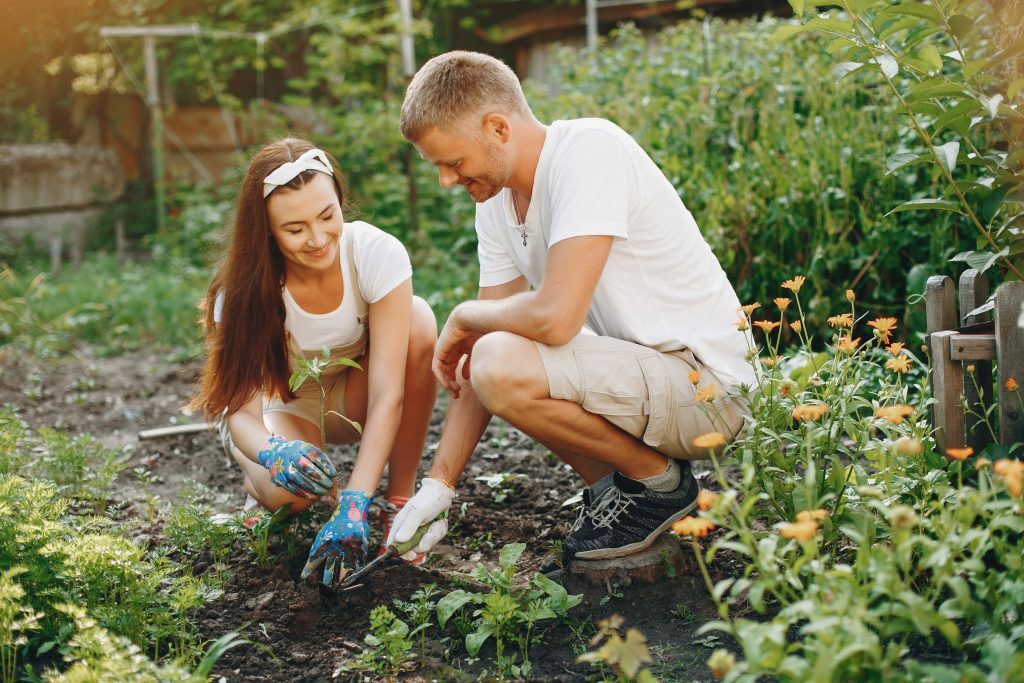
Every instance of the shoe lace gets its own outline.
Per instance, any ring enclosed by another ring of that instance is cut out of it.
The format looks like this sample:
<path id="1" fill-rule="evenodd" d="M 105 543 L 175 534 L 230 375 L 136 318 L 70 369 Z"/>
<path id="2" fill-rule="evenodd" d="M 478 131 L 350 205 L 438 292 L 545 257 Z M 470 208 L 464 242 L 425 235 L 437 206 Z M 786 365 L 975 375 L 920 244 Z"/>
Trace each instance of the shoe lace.
<path id="1" fill-rule="evenodd" d="M 613 523 L 635 502 L 616 486 L 611 486 L 597 499 L 589 512 L 589 516 L 594 526 L 610 528 Z"/>

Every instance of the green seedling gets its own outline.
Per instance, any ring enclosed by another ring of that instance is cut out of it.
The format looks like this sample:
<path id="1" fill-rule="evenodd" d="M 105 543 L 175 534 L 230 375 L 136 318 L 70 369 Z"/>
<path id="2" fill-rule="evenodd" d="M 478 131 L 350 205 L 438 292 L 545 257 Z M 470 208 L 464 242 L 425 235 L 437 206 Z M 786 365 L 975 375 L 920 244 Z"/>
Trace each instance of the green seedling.
<path id="1" fill-rule="evenodd" d="M 514 481 L 525 478 L 524 474 L 502 472 L 494 475 L 485 475 L 476 477 L 475 480 L 485 483 L 490 489 L 494 490 L 494 499 L 496 503 L 500 504 L 504 502 L 510 494 L 514 492 Z"/>
<path id="2" fill-rule="evenodd" d="M 257 523 L 250 529 L 245 526 L 243 521 L 252 515 L 247 512 L 237 519 L 238 526 L 242 529 L 250 548 L 254 555 L 256 564 L 261 568 L 268 568 L 274 559 L 270 553 L 270 540 L 273 533 L 283 529 L 289 524 L 291 504 L 287 503 L 271 514 L 263 514 Z"/>
<path id="3" fill-rule="evenodd" d="M 370 612 L 370 633 L 365 636 L 364 641 L 368 647 L 358 657 L 356 668 L 363 670 L 370 670 L 389 681 L 393 681 L 406 666 L 413 643 L 408 625 L 401 620 L 384 605 L 379 605 Z"/>
<path id="4" fill-rule="evenodd" d="M 395 600 L 394 604 L 406 617 L 412 623 L 412 629 L 409 634 L 410 638 L 419 635 L 420 655 L 420 666 L 424 666 L 426 631 L 433 625 L 432 618 L 437 602 L 431 599 L 439 593 L 436 584 L 431 583 L 423 586 L 413 593 L 409 601 Z"/>
<path id="5" fill-rule="evenodd" d="M 294 360 L 296 369 L 289 378 L 289 386 L 292 391 L 296 391 L 307 379 L 312 379 L 316 384 L 319 390 L 319 427 L 321 438 L 321 443 L 326 444 L 325 420 L 327 415 L 334 415 L 347 422 L 361 434 L 361 426 L 335 410 L 325 411 L 326 390 L 323 384 L 322 377 L 324 371 L 331 367 L 340 366 L 345 366 L 362 370 L 361 366 L 356 361 L 346 358 L 331 358 L 331 349 L 325 346 L 320 354 L 308 359 L 300 356 L 295 356 Z"/>
<path id="6" fill-rule="evenodd" d="M 17 581 L 18 576 L 25 572 L 25 568 L 15 567 L 6 570 L 0 576 L 0 679 L 4 683 L 15 683 L 17 672 L 18 651 L 28 644 L 28 632 L 39 630 L 38 622 L 42 615 L 33 610 L 26 602 L 26 592 Z"/>
<path id="7" fill-rule="evenodd" d="M 441 628 L 458 612 L 468 605 L 476 605 L 471 621 L 472 631 L 465 635 L 465 646 L 468 653 L 475 657 L 487 640 L 493 638 L 496 646 L 497 676 L 502 677 L 509 675 L 520 677 L 528 675 L 530 669 L 529 648 L 538 638 L 534 629 L 538 622 L 549 619 L 564 617 L 570 609 L 581 602 L 582 595 L 569 595 L 565 588 L 537 572 L 526 586 L 515 586 L 516 563 L 525 549 L 525 544 L 517 543 L 504 546 L 500 552 L 498 569 L 490 570 L 479 564 L 471 571 L 470 577 L 489 590 L 488 592 L 471 592 L 461 589 L 453 591 L 439 600 L 436 609 Z M 505 651 L 508 644 L 517 645 L 523 662 L 516 664 L 516 655 L 506 655 Z"/>

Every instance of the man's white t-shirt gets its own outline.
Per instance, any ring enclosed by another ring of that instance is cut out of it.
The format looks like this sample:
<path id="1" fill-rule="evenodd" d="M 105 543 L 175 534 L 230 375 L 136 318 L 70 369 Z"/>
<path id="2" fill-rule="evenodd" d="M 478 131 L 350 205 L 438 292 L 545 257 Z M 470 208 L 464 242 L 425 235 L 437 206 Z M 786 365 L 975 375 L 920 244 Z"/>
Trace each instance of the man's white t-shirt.
<path id="1" fill-rule="evenodd" d="M 361 221 L 345 223 L 344 230 L 351 230 L 358 289 L 368 304 L 380 301 L 396 287 L 413 276 L 409 254 L 398 239 L 374 226 Z M 361 331 L 354 297 L 350 295 L 353 278 L 349 270 L 345 239 L 339 239 L 339 258 L 345 293 L 339 307 L 329 313 L 315 314 L 303 310 L 295 301 L 286 286 L 281 289 L 286 311 L 285 327 L 299 348 L 305 350 L 318 350 L 324 347 L 340 348 L 358 341 Z M 220 322 L 223 298 L 220 294 L 215 301 L 214 321 Z"/>
<path id="2" fill-rule="evenodd" d="M 667 353 L 687 348 L 725 383 L 754 385 L 754 371 L 745 358 L 748 348 L 746 335 L 737 329 L 739 301 L 733 288 L 677 192 L 641 147 L 617 125 L 602 119 L 557 120 L 548 127 L 537 168 L 530 205 L 524 225 L 518 226 L 508 188 L 476 207 L 476 221 L 481 287 L 497 286 L 523 276 L 535 290 L 541 286 L 550 248 L 562 240 L 578 236 L 609 235 L 616 238 L 588 311 L 587 327 L 600 335 L 623 339 Z"/>

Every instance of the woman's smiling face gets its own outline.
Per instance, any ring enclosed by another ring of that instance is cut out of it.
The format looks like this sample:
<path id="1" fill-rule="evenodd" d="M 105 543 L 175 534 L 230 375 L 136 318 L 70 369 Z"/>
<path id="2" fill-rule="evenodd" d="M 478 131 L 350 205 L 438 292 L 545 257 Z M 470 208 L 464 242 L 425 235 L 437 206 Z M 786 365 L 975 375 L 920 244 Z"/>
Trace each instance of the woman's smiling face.
<path id="1" fill-rule="evenodd" d="M 270 231 L 289 268 L 296 266 L 317 270 L 326 269 L 334 264 L 338 255 L 338 240 L 344 224 L 342 212 L 332 179 L 324 173 L 318 173 L 300 189 L 278 188 L 268 197 L 266 205 Z"/>

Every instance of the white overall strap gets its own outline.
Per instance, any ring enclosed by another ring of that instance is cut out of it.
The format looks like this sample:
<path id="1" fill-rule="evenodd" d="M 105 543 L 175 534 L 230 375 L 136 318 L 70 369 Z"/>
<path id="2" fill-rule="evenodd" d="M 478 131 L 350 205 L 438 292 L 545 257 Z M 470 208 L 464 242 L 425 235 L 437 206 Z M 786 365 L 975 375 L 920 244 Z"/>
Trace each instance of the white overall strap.
<path id="1" fill-rule="evenodd" d="M 350 289 L 355 299 L 358 323 L 368 332 L 368 305 L 360 289 L 356 262 L 354 240 L 353 234 L 354 230 L 354 224 L 349 223 L 344 225 L 343 234 L 345 241 L 349 272 L 352 277 L 352 283 L 350 283 Z"/>

